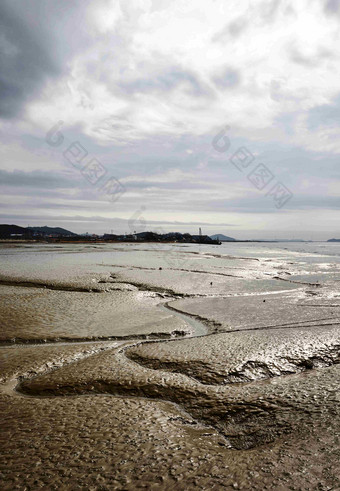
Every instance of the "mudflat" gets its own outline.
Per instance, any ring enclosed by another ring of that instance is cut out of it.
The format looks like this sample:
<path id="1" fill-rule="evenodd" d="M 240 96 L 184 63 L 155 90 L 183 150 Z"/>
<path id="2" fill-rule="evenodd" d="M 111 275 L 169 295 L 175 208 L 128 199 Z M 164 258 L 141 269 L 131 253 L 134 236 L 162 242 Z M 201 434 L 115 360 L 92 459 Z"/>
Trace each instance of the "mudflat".
<path id="1" fill-rule="evenodd" d="M 2 418 L 1 445 L 1 480 L 3 489 L 222 489 L 336 489 L 340 487 L 339 402 L 340 297 L 338 288 L 340 276 L 340 256 L 335 247 L 316 251 L 310 246 L 282 248 L 278 245 L 225 244 L 221 246 L 185 246 L 178 244 L 67 245 L 21 244 L 16 247 L 1 245 L 0 292 L 0 361 L 0 401 Z"/>

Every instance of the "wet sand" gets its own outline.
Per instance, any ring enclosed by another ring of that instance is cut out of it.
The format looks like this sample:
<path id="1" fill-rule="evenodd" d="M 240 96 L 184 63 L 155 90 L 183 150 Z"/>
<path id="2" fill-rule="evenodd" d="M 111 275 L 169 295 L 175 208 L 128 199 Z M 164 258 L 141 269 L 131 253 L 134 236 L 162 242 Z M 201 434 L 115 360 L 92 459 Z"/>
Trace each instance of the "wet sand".
<path id="1" fill-rule="evenodd" d="M 237 256 L 218 248 L 149 247 L 144 244 L 118 247 L 45 246 L 1 247 L 0 292 L 1 335 L 0 339 L 1 381 L 0 403 L 3 425 L 1 436 L 1 480 L 3 489 L 231 489 L 336 489 L 340 487 L 339 396 L 340 297 L 338 293 L 338 264 L 330 258 L 315 261 L 313 254 L 293 252 L 268 251 L 268 255 L 241 250 Z"/>

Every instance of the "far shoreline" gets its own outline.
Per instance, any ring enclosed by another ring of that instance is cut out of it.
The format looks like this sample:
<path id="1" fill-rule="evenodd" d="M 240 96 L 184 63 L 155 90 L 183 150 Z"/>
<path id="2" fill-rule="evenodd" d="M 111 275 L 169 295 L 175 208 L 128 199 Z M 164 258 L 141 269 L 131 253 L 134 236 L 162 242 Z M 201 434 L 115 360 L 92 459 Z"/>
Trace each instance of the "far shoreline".
<path id="1" fill-rule="evenodd" d="M 33 243 L 48 244 L 52 243 L 75 244 L 102 243 L 102 244 L 111 243 L 118 244 L 123 243 L 136 244 L 140 243 L 165 244 L 181 244 L 204 245 L 215 245 L 241 243 L 321 243 L 329 243 L 329 240 L 290 240 L 254 240 L 248 239 L 244 240 L 220 241 L 220 243 L 202 242 L 169 241 L 133 240 L 129 239 L 125 240 L 105 240 L 97 238 L 82 239 L 76 240 L 68 240 L 55 238 L 45 239 L 40 240 L 38 239 L 0 239 L 0 244 Z"/>

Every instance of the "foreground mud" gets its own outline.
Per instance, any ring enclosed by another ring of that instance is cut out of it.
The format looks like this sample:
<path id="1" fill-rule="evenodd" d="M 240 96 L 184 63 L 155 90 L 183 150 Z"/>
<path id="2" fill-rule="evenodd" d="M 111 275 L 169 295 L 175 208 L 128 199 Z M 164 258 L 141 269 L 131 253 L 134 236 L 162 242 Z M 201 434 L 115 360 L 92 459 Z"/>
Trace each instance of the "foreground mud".
<path id="1" fill-rule="evenodd" d="M 304 261 L 243 257 L 217 253 L 215 247 L 209 252 L 178 249 L 179 264 L 170 264 L 167 250 L 138 250 L 120 248 L 116 251 L 78 251 L 69 246 L 57 251 L 41 248 L 18 253 L 17 263 L 6 261 L 0 280 L 2 330 L 0 352 L 1 369 L 0 402 L 3 421 L 1 436 L 1 489 L 280 489 L 336 489 L 340 487 L 339 404 L 339 346 L 340 304 L 336 284 L 336 266 L 309 265 Z M 317 271 L 323 279 L 317 281 L 311 276 Z"/>
<path id="2" fill-rule="evenodd" d="M 317 400 L 307 425 L 298 425 L 299 431 L 284 435 L 273 444 L 268 444 L 245 451 L 228 449 L 217 431 L 211 427 L 203 427 L 191 417 L 183 413 L 175 406 L 166 402 L 92 395 L 80 397 L 29 398 L 24 400 L 4 398 L 1 409 L 6 424 L 1 434 L 3 453 L 2 481 L 7 489 L 22 489 L 23 483 L 33 489 L 45 488 L 50 489 L 64 488 L 87 489 L 133 489 L 138 488 L 171 489 L 218 488 L 237 489 L 326 489 L 338 487 L 339 461 L 338 443 L 334 431 L 334 419 L 337 415 L 330 411 L 331 401 Z"/>

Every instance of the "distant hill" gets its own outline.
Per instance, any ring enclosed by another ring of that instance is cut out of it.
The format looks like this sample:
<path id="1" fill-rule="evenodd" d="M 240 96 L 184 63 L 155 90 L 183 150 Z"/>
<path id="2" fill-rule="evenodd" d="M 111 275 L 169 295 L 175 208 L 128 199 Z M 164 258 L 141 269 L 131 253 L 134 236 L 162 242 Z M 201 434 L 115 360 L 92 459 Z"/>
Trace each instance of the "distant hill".
<path id="1" fill-rule="evenodd" d="M 0 239 L 8 239 L 12 237 L 17 237 L 30 238 L 32 235 L 32 231 L 29 230 L 25 228 L 15 225 L 4 224 L 0 224 Z"/>
<path id="2" fill-rule="evenodd" d="M 51 235 L 55 237 L 62 236 L 77 236 L 77 234 L 62 228 L 58 227 L 50 227 L 46 226 L 40 227 L 29 227 L 25 228 L 12 224 L 0 224 L 0 239 L 21 238 L 27 239 L 34 238 L 38 235 L 43 236 L 49 236 Z"/>
<path id="3" fill-rule="evenodd" d="M 209 237 L 214 240 L 227 241 L 235 241 L 236 239 L 226 236 L 223 234 L 216 234 Z"/>
<path id="4" fill-rule="evenodd" d="M 334 239 L 330 239 L 326 242 L 340 242 L 340 239 L 338 239 L 332 238 Z"/>
<path id="5" fill-rule="evenodd" d="M 61 235 L 65 236 L 66 235 L 70 236 L 74 236 L 78 235 L 74 233 L 65 229 L 58 227 L 52 227 L 45 226 L 41 227 L 26 227 L 33 232 L 40 233 L 43 235 Z"/>

